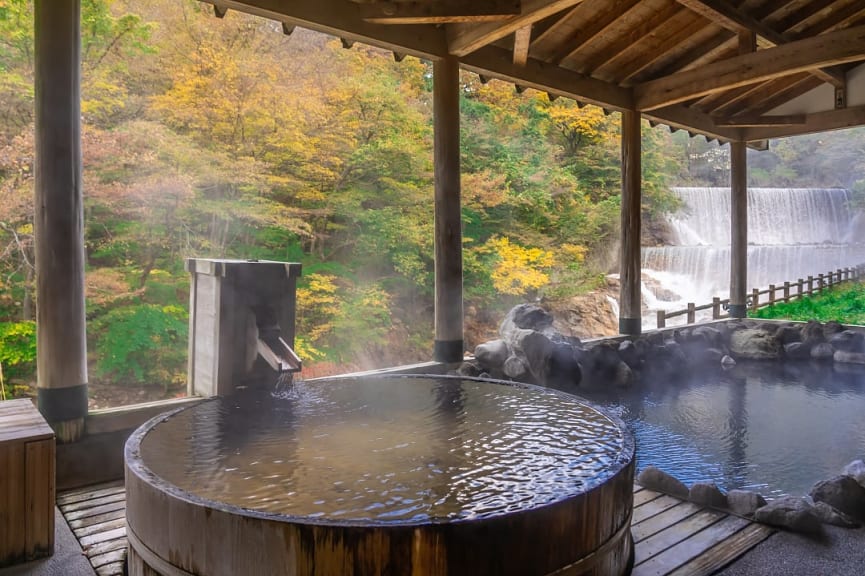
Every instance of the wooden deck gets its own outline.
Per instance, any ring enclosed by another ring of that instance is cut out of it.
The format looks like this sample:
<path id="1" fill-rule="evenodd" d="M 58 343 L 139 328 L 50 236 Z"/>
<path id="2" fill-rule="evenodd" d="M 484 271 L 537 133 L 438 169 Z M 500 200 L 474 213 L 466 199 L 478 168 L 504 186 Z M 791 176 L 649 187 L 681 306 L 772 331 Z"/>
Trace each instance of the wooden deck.
<path id="1" fill-rule="evenodd" d="M 122 482 L 116 482 L 61 493 L 57 498 L 57 504 L 98 576 L 120 576 L 124 574 L 127 541 L 125 519 L 125 489 Z"/>
<path id="2" fill-rule="evenodd" d="M 632 576 L 708 576 L 720 569 L 772 534 L 774 529 L 726 513 L 709 509 L 635 485 L 632 531 L 635 542 L 635 564 Z M 125 490 L 121 482 L 62 493 L 57 499 L 57 503 L 97 574 L 101 576 L 122 576 L 126 550 L 125 511 Z"/>

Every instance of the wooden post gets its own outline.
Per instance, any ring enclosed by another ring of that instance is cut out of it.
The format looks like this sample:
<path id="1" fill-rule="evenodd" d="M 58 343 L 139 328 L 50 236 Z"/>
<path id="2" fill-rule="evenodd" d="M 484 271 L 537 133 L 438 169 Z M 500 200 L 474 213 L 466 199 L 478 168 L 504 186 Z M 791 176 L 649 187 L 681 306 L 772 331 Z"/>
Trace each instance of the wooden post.
<path id="1" fill-rule="evenodd" d="M 687 324 L 691 324 L 695 323 L 695 303 L 689 302 L 687 305 Z"/>
<path id="2" fill-rule="evenodd" d="M 752 300 L 751 307 L 752 311 L 757 311 L 759 308 L 759 288 L 752 288 Z"/>
<path id="3" fill-rule="evenodd" d="M 714 320 L 720 319 L 721 310 L 720 297 L 713 297 L 712 308 L 712 316 Z"/>
<path id="4" fill-rule="evenodd" d="M 783 299 L 785 303 L 789 302 L 790 300 L 790 284 L 789 280 L 784 282 L 783 291 Z"/>
<path id="5" fill-rule="evenodd" d="M 808 294 L 809 296 L 813 294 L 814 286 L 814 277 L 810 275 L 809 275 L 807 280 L 808 284 Z"/>
<path id="6" fill-rule="evenodd" d="M 621 113 L 622 128 L 621 141 L 622 183 L 621 223 L 620 282 L 620 306 L 619 331 L 623 334 L 635 335 L 641 333 L 641 300 L 640 285 L 641 279 L 640 254 L 641 220 L 641 131 L 640 112 L 627 110 Z"/>
<path id="7" fill-rule="evenodd" d="M 744 142 L 735 141 L 730 143 L 731 149 L 731 261 L 730 284 L 730 316 L 736 318 L 746 317 L 747 271 L 747 241 L 748 237 L 747 206 L 748 199 L 747 190 L 747 159 L 746 146 Z"/>
<path id="8" fill-rule="evenodd" d="M 87 366 L 84 281 L 84 238 L 81 178 L 82 172 L 80 131 L 80 0 L 36 0 L 34 4 L 35 63 L 35 244 L 37 279 L 37 347 L 38 407 L 61 443 L 75 441 L 83 435 L 87 408 Z"/>
<path id="9" fill-rule="evenodd" d="M 656 312 L 657 322 L 657 328 L 664 328 L 665 326 L 666 316 L 666 312 L 663 310 L 659 310 Z"/>
<path id="10" fill-rule="evenodd" d="M 823 275 L 822 273 L 818 275 L 818 292 L 819 292 L 823 290 L 825 285 L 824 278 L 824 273 Z"/>
<path id="11" fill-rule="evenodd" d="M 803 286 L 804 280 L 800 277 L 797 282 L 797 299 L 801 299 L 803 295 Z"/>
<path id="12" fill-rule="evenodd" d="M 774 284 L 770 284 L 769 287 L 769 304 L 770 306 L 775 304 L 775 296 L 776 288 Z"/>
<path id="13" fill-rule="evenodd" d="M 434 116 L 435 236 L 435 323 L 434 360 L 449 363 L 460 362 L 463 357 L 463 279 L 461 221 L 459 84 L 459 62 L 454 58 L 449 57 L 433 62 L 434 84 L 433 106 Z"/>

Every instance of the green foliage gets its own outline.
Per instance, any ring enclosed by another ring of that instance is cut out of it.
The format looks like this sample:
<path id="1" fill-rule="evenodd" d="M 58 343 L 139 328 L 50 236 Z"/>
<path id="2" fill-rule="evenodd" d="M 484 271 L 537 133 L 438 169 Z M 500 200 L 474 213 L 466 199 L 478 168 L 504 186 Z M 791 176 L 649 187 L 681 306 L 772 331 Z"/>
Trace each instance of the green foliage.
<path id="1" fill-rule="evenodd" d="M 859 283 L 849 283 L 833 288 L 811 297 L 807 297 L 787 303 L 782 303 L 760 309 L 755 313 L 748 313 L 751 317 L 770 319 L 782 319 L 803 321 L 816 320 L 823 322 L 832 320 L 848 324 L 865 324 L 865 284 Z"/>
<path id="2" fill-rule="evenodd" d="M 185 379 L 187 350 L 188 312 L 179 306 L 162 306 L 151 304 L 137 304 L 113 309 L 89 325 L 91 334 L 96 336 L 97 371 L 104 377 L 110 377 L 118 383 L 131 384 L 162 384 L 165 388 L 182 383 Z"/>
<path id="3" fill-rule="evenodd" d="M 2 322 L 0 326 L 0 364 L 2 364 L 3 375 L 6 380 L 13 380 L 31 381 L 36 379 L 36 329 L 35 322 Z"/>

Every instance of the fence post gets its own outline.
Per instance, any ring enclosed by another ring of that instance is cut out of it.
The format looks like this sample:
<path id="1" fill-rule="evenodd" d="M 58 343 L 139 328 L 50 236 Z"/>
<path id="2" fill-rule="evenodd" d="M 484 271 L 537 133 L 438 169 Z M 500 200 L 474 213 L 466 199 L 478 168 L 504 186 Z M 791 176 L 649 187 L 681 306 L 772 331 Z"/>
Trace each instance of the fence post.
<path id="1" fill-rule="evenodd" d="M 813 276 L 808 275 L 808 294 L 809 296 L 813 294 L 813 283 L 814 279 Z"/>
<path id="2" fill-rule="evenodd" d="M 712 306 L 712 316 L 714 320 L 720 319 L 720 312 L 721 308 L 720 301 L 720 297 L 713 297 Z"/>
<path id="3" fill-rule="evenodd" d="M 824 287 L 824 273 L 823 275 L 822 273 L 818 275 L 818 292 L 823 291 Z"/>
<path id="4" fill-rule="evenodd" d="M 774 284 L 770 284 L 769 287 L 769 304 L 770 306 L 775 304 L 775 294 L 776 288 Z"/>
<path id="5" fill-rule="evenodd" d="M 799 278 L 797 284 L 797 299 L 801 299 L 803 295 L 803 282 L 804 282 L 802 278 Z"/>
<path id="6" fill-rule="evenodd" d="M 656 314 L 657 318 L 657 328 L 665 328 L 666 312 L 663 310 L 658 310 Z"/>
<path id="7" fill-rule="evenodd" d="M 783 298 L 785 303 L 789 302 L 790 300 L 790 284 L 789 280 L 784 282 L 783 291 Z"/>
<path id="8" fill-rule="evenodd" d="M 759 289 L 757 288 L 753 288 L 752 291 L 752 311 L 757 311 L 759 307 Z"/>
<path id="9" fill-rule="evenodd" d="M 695 303 L 689 302 L 687 306 L 687 324 L 691 324 L 695 323 Z"/>

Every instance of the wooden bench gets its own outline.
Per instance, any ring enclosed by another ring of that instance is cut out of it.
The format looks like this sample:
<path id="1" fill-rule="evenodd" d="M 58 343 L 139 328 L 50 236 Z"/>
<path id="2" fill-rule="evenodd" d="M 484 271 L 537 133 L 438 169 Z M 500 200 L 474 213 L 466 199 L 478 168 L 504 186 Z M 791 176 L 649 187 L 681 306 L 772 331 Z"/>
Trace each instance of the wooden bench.
<path id="1" fill-rule="evenodd" d="M 54 550 L 55 451 L 55 440 L 53 431 L 29 399 L 21 399 L 0 402 L 0 567 L 52 555 Z"/>

